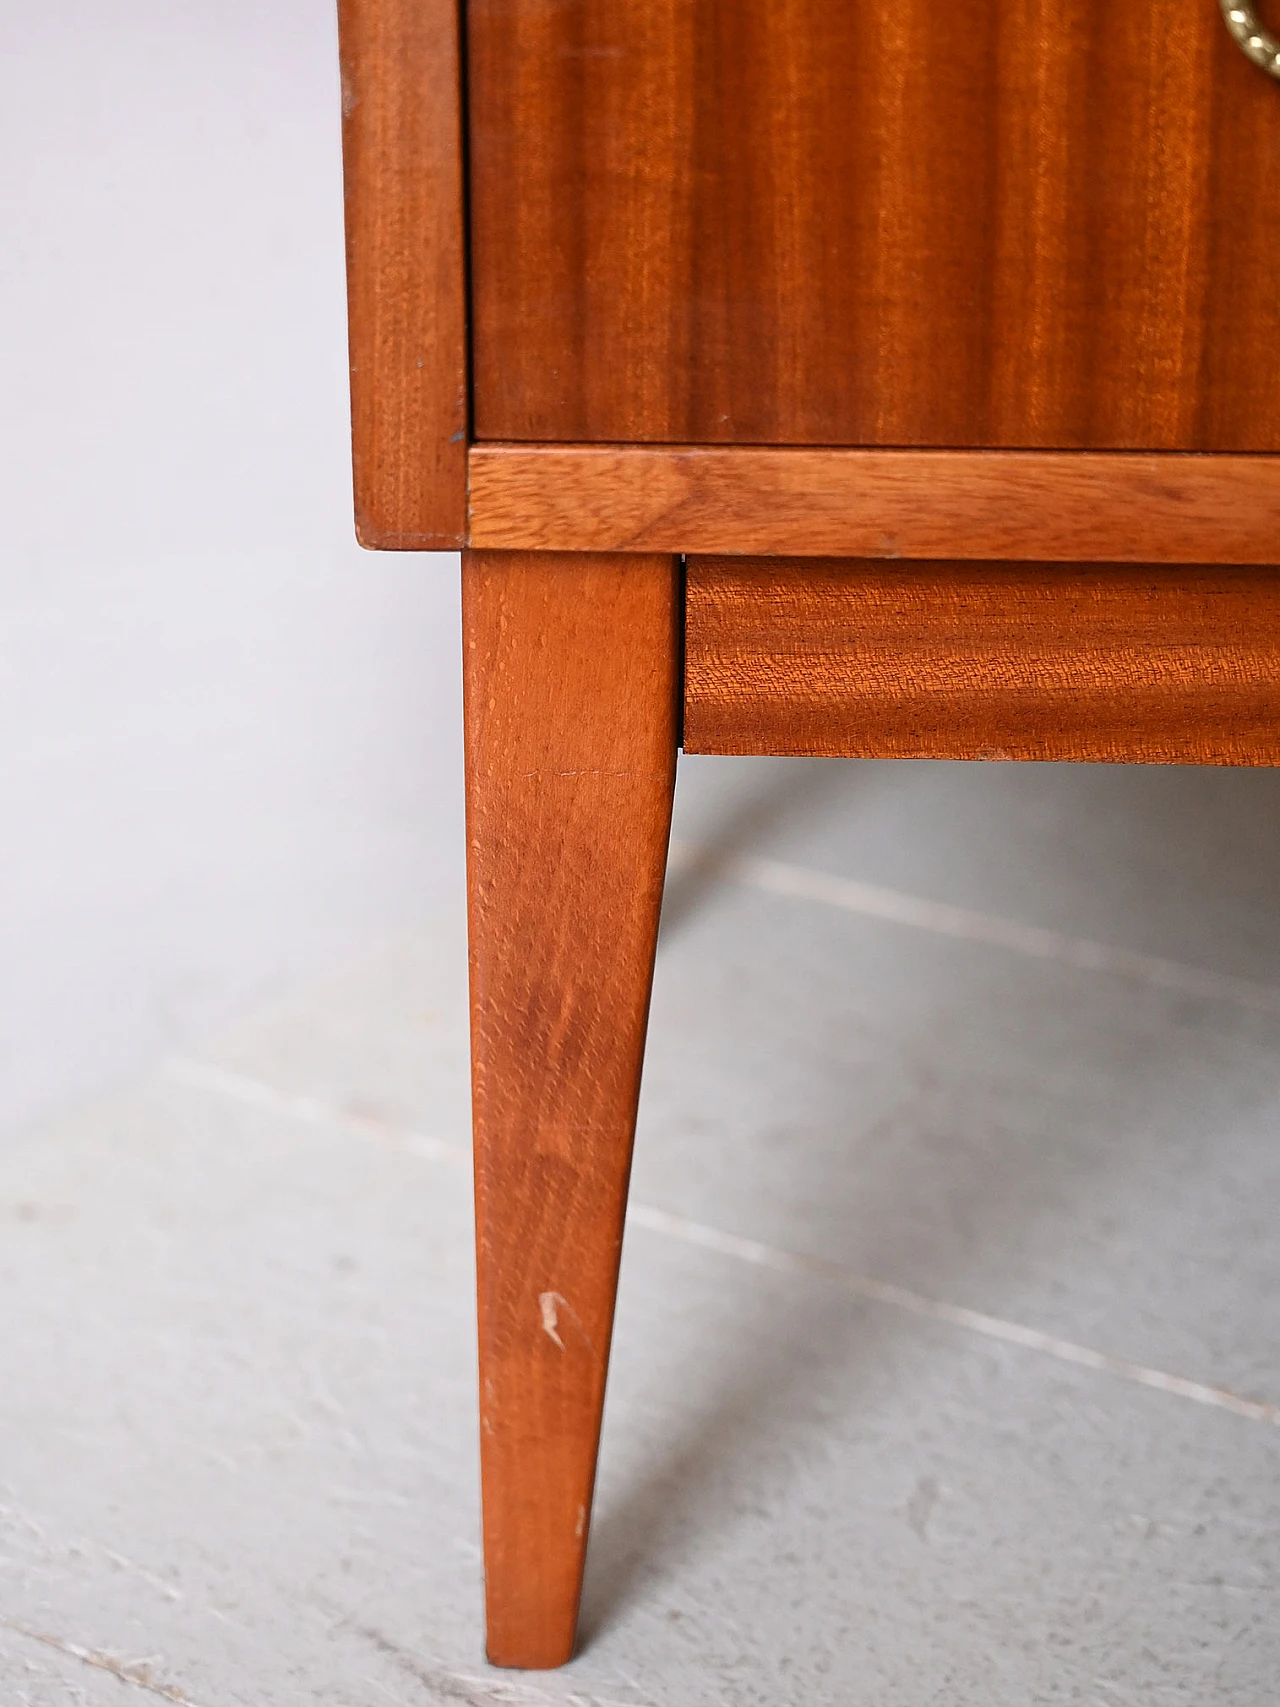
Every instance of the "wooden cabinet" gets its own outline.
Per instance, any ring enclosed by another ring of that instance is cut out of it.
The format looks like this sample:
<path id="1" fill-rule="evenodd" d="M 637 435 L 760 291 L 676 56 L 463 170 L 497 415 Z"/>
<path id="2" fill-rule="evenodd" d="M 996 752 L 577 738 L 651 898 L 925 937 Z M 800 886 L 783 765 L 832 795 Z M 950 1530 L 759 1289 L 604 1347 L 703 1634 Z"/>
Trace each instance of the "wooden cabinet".
<path id="1" fill-rule="evenodd" d="M 702 751 L 1275 763 L 1280 733 L 1280 47 L 1236 0 L 426 0 L 340 0 L 356 521 L 367 546 L 464 549 L 464 620 L 484 1516 L 490 1656 L 500 1664 L 555 1665 L 573 1651 L 678 739 Z"/>
<path id="2" fill-rule="evenodd" d="M 519 550 L 553 543 L 545 513 L 586 523 L 562 548 L 788 551 L 794 544 L 738 527 L 721 544 L 704 536 L 703 464 L 679 463 L 675 447 L 877 449 L 874 479 L 815 462 L 803 491 L 785 474 L 792 502 L 860 521 L 801 548 L 864 554 L 1265 563 L 1275 556 L 1274 457 L 1280 454 L 1280 88 L 1231 40 L 1218 0 L 1155 0 L 1140 9 L 1097 0 L 847 0 L 468 0 L 341 0 L 357 516 L 368 545 L 415 550 L 474 542 Z M 663 465 L 554 460 L 554 446 L 673 447 Z M 1091 540 L 1052 522 L 1054 487 L 1075 491 L 1091 490 Z M 636 486 L 660 488 L 664 516 L 678 506 L 695 530 L 636 528 Z M 938 521 L 936 550 L 899 537 L 904 512 Z M 469 488 L 469 471 L 493 444 L 525 446 L 534 463 L 489 460 Z M 1022 532 L 974 524 L 973 481 L 994 518 L 1023 515 Z M 738 487 L 773 490 L 784 477 L 740 464 Z M 982 458 L 997 451 L 1066 456 L 1057 466 Z M 1092 466 L 1111 453 L 1159 456 L 1158 463 Z M 925 448 L 956 454 L 945 467 L 902 458 Z M 1135 494 L 1144 537 L 1132 542 Z"/>

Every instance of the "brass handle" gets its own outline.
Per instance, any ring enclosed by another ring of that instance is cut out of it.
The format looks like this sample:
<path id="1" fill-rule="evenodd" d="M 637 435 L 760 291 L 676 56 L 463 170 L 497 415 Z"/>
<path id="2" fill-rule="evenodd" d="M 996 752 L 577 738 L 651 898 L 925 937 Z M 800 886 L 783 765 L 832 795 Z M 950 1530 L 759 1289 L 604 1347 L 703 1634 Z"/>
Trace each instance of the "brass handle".
<path id="1" fill-rule="evenodd" d="M 1280 41 L 1260 26 L 1254 7 L 1243 0 L 1218 0 L 1227 28 L 1241 50 L 1253 63 L 1273 77 L 1280 79 Z"/>

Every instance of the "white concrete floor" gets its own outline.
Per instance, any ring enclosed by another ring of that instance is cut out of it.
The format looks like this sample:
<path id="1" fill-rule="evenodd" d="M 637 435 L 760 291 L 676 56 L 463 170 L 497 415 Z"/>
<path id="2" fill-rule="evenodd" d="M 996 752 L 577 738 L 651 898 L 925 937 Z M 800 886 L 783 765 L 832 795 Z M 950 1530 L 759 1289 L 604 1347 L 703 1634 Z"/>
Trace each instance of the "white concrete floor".
<path id="1" fill-rule="evenodd" d="M 933 1703 L 1272 1701 L 1280 1663 L 1280 1417 L 1275 1300 L 1280 1284 L 1280 921 L 1275 917 L 1277 780 L 1266 773 L 683 761 L 680 838 L 739 861 L 673 877 L 660 961 L 581 1656 L 556 1677 L 512 1678 L 480 1661 L 461 902 L 145 1073 L 135 1084 L 13 1144 L 0 1161 L 5 1310 L 0 1665 L 18 1703 L 105 1699 L 119 1679 L 205 1707 L 320 1702 Z"/>
<path id="2" fill-rule="evenodd" d="M 0 4 L 6 225 L 0 771 L 0 1704 L 167 1700 L 207 1707 L 472 1703 L 781 1704 L 1266 1704 L 1280 1674 L 1280 837 L 1280 776 L 1192 770 L 682 761 L 674 873 L 662 944 L 580 1659 L 556 1676 L 495 1674 L 481 1661 L 471 1304 L 455 566 L 446 559 L 363 557 L 349 541 L 333 15 L 321 0 Z"/>

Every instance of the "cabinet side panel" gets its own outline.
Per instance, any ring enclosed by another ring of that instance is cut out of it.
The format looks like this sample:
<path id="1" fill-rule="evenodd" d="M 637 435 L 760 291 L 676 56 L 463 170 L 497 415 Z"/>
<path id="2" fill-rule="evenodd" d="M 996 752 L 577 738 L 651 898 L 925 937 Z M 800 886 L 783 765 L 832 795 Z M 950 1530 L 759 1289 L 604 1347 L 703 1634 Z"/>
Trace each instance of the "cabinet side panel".
<path id="1" fill-rule="evenodd" d="M 354 479 L 357 535 L 364 546 L 381 549 L 450 549 L 464 543 L 466 512 L 467 364 L 460 43 L 457 0 L 339 0 Z"/>

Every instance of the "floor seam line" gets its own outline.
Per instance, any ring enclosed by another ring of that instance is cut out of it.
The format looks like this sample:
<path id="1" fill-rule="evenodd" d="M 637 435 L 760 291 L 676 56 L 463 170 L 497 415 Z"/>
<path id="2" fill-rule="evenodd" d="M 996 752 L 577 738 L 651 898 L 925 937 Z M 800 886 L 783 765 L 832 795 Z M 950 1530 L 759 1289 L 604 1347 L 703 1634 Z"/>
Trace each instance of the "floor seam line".
<path id="1" fill-rule="evenodd" d="M 855 1295 L 1071 1364 L 1126 1380 L 1137 1385 L 1274 1426 L 1280 1426 L 1280 1405 L 1255 1399 L 1078 1344 L 1047 1333 L 859 1273 L 833 1260 L 785 1251 L 633 1200 L 627 1207 L 627 1223 L 773 1271 L 822 1280 Z M 321 1100 L 277 1090 L 265 1082 L 186 1057 L 172 1057 L 162 1065 L 166 1078 L 225 1097 L 265 1112 L 336 1130 L 429 1160 L 471 1161 L 468 1147 L 367 1117 L 356 1118 Z"/>
<path id="2" fill-rule="evenodd" d="M 1035 1329 L 858 1273 L 835 1261 L 793 1253 L 638 1203 L 628 1209 L 628 1221 L 647 1229 L 775 1271 L 823 1280 L 862 1297 L 1071 1363 L 1254 1420 L 1280 1426 L 1280 1407 L 1105 1353 Z"/>
<path id="3" fill-rule="evenodd" d="M 153 1694 L 179 1707 L 199 1707 L 198 1703 L 178 1686 L 166 1684 L 144 1674 L 150 1669 L 148 1662 L 129 1662 L 99 1650 L 89 1649 L 33 1628 L 0 1614 L 0 1626 L 87 1666 L 103 1671 L 120 1682 Z"/>
<path id="4" fill-rule="evenodd" d="M 765 893 L 824 904 L 864 917 L 907 926 L 955 939 L 999 947 L 1033 958 L 1124 978 L 1159 989 L 1232 1003 L 1255 1011 L 1280 1015 L 1280 986 L 1196 967 L 1012 919 L 769 858 L 725 851 L 677 840 L 670 845 L 670 867 L 673 873 L 720 877 Z"/>

